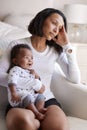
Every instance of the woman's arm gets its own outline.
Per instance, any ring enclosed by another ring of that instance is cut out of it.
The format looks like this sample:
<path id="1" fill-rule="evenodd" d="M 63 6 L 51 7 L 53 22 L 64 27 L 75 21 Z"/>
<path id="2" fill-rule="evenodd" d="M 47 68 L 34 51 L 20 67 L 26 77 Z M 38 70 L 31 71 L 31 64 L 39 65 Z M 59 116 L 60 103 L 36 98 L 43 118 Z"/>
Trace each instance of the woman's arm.
<path id="1" fill-rule="evenodd" d="M 71 46 L 70 42 L 69 44 L 63 46 L 63 52 L 60 56 L 58 60 L 58 62 L 65 75 L 68 80 L 74 83 L 79 83 L 80 81 L 80 71 L 77 63 L 75 49 Z"/>
<path id="2" fill-rule="evenodd" d="M 80 73 L 77 63 L 76 56 L 74 48 L 73 49 L 70 43 L 69 44 L 69 39 L 65 29 L 64 26 L 63 26 L 61 30 L 58 34 L 57 38 L 53 40 L 57 43 L 55 44 L 57 44 L 63 47 L 63 53 L 61 54 L 59 60 L 58 58 L 58 62 L 63 71 L 65 75 L 68 80 L 74 83 L 79 83 L 80 81 Z"/>

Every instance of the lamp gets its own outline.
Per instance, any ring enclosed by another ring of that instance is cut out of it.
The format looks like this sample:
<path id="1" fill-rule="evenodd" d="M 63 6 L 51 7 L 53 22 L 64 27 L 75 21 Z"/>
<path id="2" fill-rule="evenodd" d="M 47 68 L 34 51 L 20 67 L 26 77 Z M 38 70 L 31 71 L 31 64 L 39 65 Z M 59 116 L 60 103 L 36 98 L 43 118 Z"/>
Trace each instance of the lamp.
<path id="1" fill-rule="evenodd" d="M 81 33 L 85 30 L 82 30 L 87 28 L 84 28 L 87 23 L 87 5 L 79 4 L 67 4 L 65 5 L 64 6 L 64 12 L 67 19 L 67 21 L 69 24 L 69 29 L 68 27 L 70 41 L 73 42 L 83 42 L 82 39 L 82 34 L 84 33 Z"/>

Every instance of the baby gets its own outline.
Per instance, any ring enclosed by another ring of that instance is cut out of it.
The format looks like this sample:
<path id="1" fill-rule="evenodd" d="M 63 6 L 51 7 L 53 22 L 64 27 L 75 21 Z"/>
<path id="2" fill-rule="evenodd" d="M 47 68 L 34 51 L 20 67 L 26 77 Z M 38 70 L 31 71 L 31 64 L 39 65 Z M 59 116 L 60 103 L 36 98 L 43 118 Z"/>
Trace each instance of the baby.
<path id="1" fill-rule="evenodd" d="M 19 107 L 28 109 L 33 111 L 37 119 L 40 120 L 44 119 L 44 113 L 45 113 L 47 109 L 45 107 L 44 109 L 45 98 L 43 94 L 44 90 L 45 92 L 45 87 L 42 83 L 38 74 L 32 69 L 33 61 L 33 55 L 30 47 L 26 44 L 18 44 L 14 46 L 11 51 L 10 64 L 11 62 L 10 67 L 8 71 L 8 100 L 11 106 L 14 107 Z"/>

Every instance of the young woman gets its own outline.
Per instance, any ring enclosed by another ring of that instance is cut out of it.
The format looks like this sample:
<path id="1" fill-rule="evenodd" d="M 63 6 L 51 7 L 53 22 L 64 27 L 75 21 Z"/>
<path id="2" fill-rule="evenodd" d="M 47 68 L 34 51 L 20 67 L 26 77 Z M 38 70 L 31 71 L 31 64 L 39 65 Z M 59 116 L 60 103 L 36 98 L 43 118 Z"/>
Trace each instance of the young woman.
<path id="1" fill-rule="evenodd" d="M 38 130 L 39 128 L 42 130 L 69 130 L 69 128 L 66 116 L 63 111 L 60 104 L 55 98 L 50 88 L 51 78 L 54 70 L 55 64 L 56 63 L 58 63 L 63 71 L 67 79 L 68 80 L 74 83 L 79 83 L 80 81 L 80 75 L 75 56 L 74 50 L 69 42 L 69 41 L 66 31 L 67 33 L 67 24 L 66 19 L 63 13 L 60 11 L 56 9 L 51 8 L 47 8 L 38 13 L 35 17 L 31 22 L 28 28 L 29 32 L 33 35 L 29 38 L 23 39 L 19 41 L 19 43 L 15 41 L 14 44 L 10 44 L 10 45 L 4 57 L 0 63 L 0 67 L 2 71 L 0 75 L 0 84 L 6 86 L 7 86 L 7 75 L 6 73 L 9 67 L 9 56 L 11 48 L 16 44 L 24 43 L 23 42 L 23 41 L 30 45 L 31 48 L 33 52 L 34 61 L 33 68 L 38 71 L 37 72 L 40 76 L 44 85 L 46 86 L 44 94 L 46 98 L 45 105 L 46 108 L 47 106 L 47 112 L 45 113 L 45 117 L 43 121 L 39 122 L 35 117 L 35 116 L 32 112 L 32 111 L 20 108 L 11 108 L 10 110 L 10 105 L 7 110 L 6 121 L 8 130 Z"/>

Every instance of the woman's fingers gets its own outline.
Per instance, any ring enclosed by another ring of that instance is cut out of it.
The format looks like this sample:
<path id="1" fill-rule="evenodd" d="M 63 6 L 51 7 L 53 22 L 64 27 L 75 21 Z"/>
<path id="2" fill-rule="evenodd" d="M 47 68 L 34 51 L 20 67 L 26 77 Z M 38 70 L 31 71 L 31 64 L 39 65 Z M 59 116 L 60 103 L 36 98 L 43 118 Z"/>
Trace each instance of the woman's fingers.
<path id="1" fill-rule="evenodd" d="M 53 39 L 55 42 L 61 46 L 65 45 L 69 43 L 68 37 L 64 26 L 63 26 L 56 37 L 56 38 Z"/>

